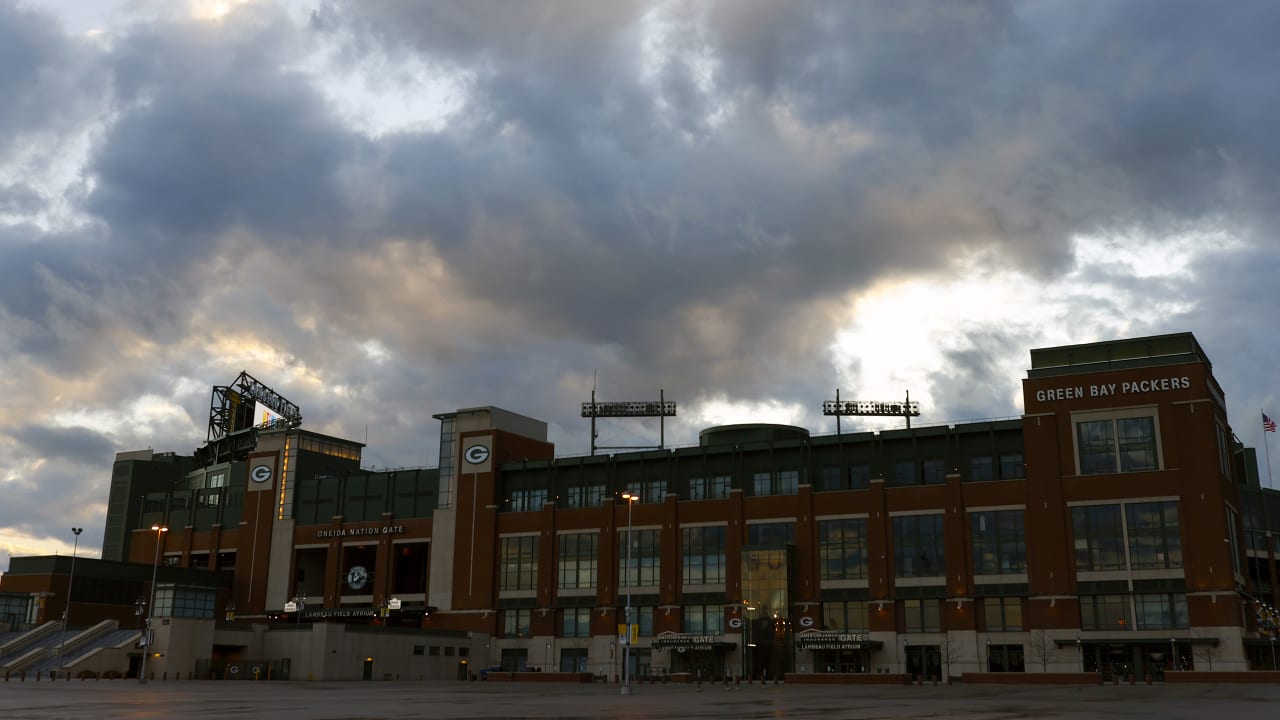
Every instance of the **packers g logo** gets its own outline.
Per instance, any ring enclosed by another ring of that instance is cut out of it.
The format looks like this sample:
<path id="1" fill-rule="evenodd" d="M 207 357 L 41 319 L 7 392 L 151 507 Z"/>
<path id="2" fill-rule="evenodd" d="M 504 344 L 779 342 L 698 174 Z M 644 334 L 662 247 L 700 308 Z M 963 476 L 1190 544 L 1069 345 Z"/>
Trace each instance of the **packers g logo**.
<path id="1" fill-rule="evenodd" d="M 468 447 L 464 452 L 464 459 L 469 464 L 481 464 L 489 458 L 490 453 L 489 448 L 483 445 L 478 444 Z"/>

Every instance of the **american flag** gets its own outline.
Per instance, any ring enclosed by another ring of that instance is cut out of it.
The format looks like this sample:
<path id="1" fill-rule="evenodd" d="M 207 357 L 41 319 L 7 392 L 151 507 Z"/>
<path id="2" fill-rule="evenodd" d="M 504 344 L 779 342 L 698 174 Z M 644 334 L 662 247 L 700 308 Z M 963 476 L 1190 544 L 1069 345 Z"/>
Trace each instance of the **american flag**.
<path id="1" fill-rule="evenodd" d="M 1269 417 L 1264 413 L 1262 414 L 1263 424 L 1263 428 L 1265 432 L 1277 432 L 1277 427 L 1276 422 Z"/>

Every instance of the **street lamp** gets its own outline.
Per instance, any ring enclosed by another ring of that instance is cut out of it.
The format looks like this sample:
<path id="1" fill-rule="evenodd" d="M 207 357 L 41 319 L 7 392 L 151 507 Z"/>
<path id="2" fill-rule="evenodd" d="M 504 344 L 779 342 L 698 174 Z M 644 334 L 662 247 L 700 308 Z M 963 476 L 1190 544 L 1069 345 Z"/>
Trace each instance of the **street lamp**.
<path id="1" fill-rule="evenodd" d="M 1175 637 L 1170 637 L 1170 669 L 1177 671 L 1178 658 L 1175 645 Z"/>
<path id="2" fill-rule="evenodd" d="M 750 668 L 748 666 L 748 660 L 756 645 L 751 640 L 751 619 L 750 612 L 754 612 L 756 608 L 750 604 L 750 601 L 743 601 L 743 637 L 742 668 L 741 675 L 744 677 L 753 677 L 749 673 L 754 673 L 753 662 Z"/>
<path id="3" fill-rule="evenodd" d="M 151 529 L 156 532 L 156 544 L 153 565 L 153 574 L 150 591 L 150 601 L 143 638 L 145 647 L 142 659 L 139 677 L 139 683 L 144 685 L 147 681 L 146 676 L 147 659 L 151 652 L 152 634 L 158 565 L 158 561 L 163 533 L 168 532 L 167 526 L 153 525 Z"/>
<path id="4" fill-rule="evenodd" d="M 626 603 L 624 612 L 625 628 L 625 639 L 623 643 L 624 650 L 623 657 L 624 662 L 623 683 L 621 690 L 621 695 L 631 695 L 630 672 L 631 621 L 632 615 L 629 569 L 631 565 L 632 523 L 632 506 L 639 497 L 629 492 L 625 492 L 620 496 L 628 503 L 626 545 L 627 543 L 626 564 L 623 574 L 626 592 Z"/>
<path id="5" fill-rule="evenodd" d="M 71 591 L 73 587 L 75 564 L 78 547 L 78 539 L 84 528 L 71 528 L 74 535 L 73 552 L 66 596 L 62 618 L 62 628 L 55 667 L 55 674 L 62 664 L 62 657 L 65 641 L 70 603 L 71 603 Z"/>

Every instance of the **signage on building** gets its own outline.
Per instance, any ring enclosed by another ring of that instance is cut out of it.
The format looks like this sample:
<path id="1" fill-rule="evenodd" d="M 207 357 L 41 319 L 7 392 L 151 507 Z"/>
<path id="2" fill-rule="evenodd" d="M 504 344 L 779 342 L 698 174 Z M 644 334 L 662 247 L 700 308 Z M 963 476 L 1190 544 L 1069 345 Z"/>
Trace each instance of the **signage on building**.
<path id="1" fill-rule="evenodd" d="M 691 651 L 703 651 L 728 648 L 734 647 L 734 643 L 725 642 L 721 636 L 701 635 L 684 633 L 664 632 L 658 635 L 653 644 L 654 649 L 672 649 L 680 652 Z"/>
<path id="2" fill-rule="evenodd" d="M 402 525 L 387 525 L 389 526 L 354 528 L 324 529 L 316 531 L 316 537 L 320 539 L 348 537 L 356 537 L 386 535 L 403 534 L 407 532 L 407 528 Z"/>
<path id="3" fill-rule="evenodd" d="M 822 650 L 861 650 L 869 647 L 866 636 L 861 633 L 842 633 L 834 631 L 806 630 L 796 635 L 796 649 L 805 651 Z"/>
<path id="4" fill-rule="evenodd" d="M 271 478 L 273 470 L 270 465 L 259 465 L 254 467 L 250 471 L 250 479 L 256 483 L 262 483 L 267 482 Z"/>
<path id="5" fill-rule="evenodd" d="M 1035 399 L 1039 402 L 1105 397 L 1127 394 L 1161 392 L 1188 389 L 1192 386 L 1189 376 L 1154 378 L 1127 382 L 1066 386 L 1036 390 Z"/>
<path id="6" fill-rule="evenodd" d="M 868 416 L 920 416 L 919 403 L 915 402 L 893 401 L 823 401 L 823 415 Z"/>
<path id="7" fill-rule="evenodd" d="M 485 445 L 481 444 L 477 444 L 467 447 L 463 454 L 464 460 L 469 464 L 482 464 L 489 458 L 490 452 L 489 448 Z"/>
<path id="8" fill-rule="evenodd" d="M 382 614 L 381 608 L 371 607 L 352 607 L 348 608 L 324 608 L 308 609 L 304 610 L 302 614 L 304 618 L 346 618 L 369 617 L 376 617 Z"/>

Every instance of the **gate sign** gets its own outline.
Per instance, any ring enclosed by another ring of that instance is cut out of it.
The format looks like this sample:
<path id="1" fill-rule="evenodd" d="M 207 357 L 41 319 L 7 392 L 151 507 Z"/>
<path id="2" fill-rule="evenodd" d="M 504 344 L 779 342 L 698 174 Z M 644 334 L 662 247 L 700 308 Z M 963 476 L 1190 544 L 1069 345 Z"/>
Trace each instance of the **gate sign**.
<path id="1" fill-rule="evenodd" d="M 805 651 L 818 650 L 859 650 L 870 647 L 873 643 L 868 643 L 866 636 L 861 633 L 843 633 L 831 631 L 807 630 L 796 635 L 796 649 Z"/>

